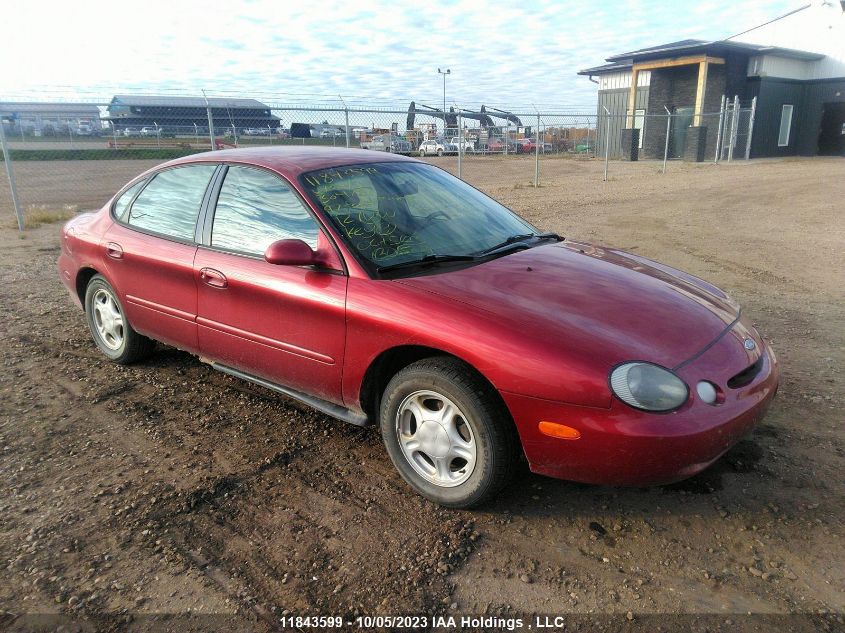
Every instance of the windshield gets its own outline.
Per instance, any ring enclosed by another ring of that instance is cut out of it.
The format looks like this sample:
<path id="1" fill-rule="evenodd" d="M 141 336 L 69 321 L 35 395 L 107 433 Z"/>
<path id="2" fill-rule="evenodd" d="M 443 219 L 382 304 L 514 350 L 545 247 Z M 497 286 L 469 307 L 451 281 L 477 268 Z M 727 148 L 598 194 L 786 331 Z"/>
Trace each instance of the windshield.
<path id="1" fill-rule="evenodd" d="M 473 256 L 495 247 L 515 235 L 533 234 L 536 229 L 502 205 L 462 181 L 435 167 L 417 162 L 390 162 L 332 168 L 303 174 L 302 181 L 310 197 L 340 231 L 365 265 L 377 269 L 434 256 Z"/>

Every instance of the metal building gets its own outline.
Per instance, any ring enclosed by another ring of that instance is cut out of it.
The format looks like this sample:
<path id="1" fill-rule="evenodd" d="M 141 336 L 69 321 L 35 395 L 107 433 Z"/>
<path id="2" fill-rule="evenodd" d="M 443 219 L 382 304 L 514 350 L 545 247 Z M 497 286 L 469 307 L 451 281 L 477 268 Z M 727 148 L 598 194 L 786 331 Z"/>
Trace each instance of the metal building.
<path id="1" fill-rule="evenodd" d="M 75 134 L 94 134 L 101 131 L 100 112 L 99 108 L 93 105 L 60 103 L 0 103 L 0 116 L 9 136 L 20 134 L 31 136 L 43 136 Z"/>
<path id="2" fill-rule="evenodd" d="M 168 132 L 179 133 L 195 126 L 204 131 L 208 128 L 208 108 L 210 108 L 215 129 L 221 132 L 233 127 L 239 132 L 246 128 L 254 128 L 275 130 L 279 125 L 279 118 L 271 114 L 270 107 L 254 99 L 234 98 L 208 98 L 207 102 L 203 98 L 187 97 L 136 95 L 115 95 L 108 107 L 105 119 L 113 125 L 118 133 L 128 128 L 135 129 L 154 126 Z"/>

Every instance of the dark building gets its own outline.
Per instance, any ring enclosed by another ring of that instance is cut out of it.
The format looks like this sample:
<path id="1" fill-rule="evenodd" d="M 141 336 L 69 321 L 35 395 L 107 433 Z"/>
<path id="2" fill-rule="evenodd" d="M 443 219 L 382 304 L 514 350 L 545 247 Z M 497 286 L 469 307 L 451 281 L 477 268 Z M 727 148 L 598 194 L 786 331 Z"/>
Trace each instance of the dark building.
<path id="1" fill-rule="evenodd" d="M 157 126 L 166 131 L 176 133 L 193 131 L 195 126 L 199 129 L 207 132 L 208 126 L 207 104 L 211 111 L 215 130 L 221 133 L 233 127 L 240 133 L 244 129 L 255 128 L 275 130 L 279 125 L 279 118 L 272 115 L 270 107 L 254 99 L 234 98 L 208 98 L 207 102 L 201 97 L 150 96 L 144 95 L 116 95 L 111 100 L 105 119 L 111 122 L 119 133 L 128 128 L 135 129 Z"/>
<path id="2" fill-rule="evenodd" d="M 753 157 L 820 154 L 845 155 L 845 9 L 838 3 L 816 2 L 737 36 L 717 41 L 687 40 L 646 48 L 607 58 L 607 64 L 583 70 L 579 74 L 595 77 L 598 84 L 598 148 L 603 148 L 609 137 L 612 156 L 662 158 L 666 147 L 669 157 L 698 161 L 715 158 L 718 143 L 723 151 L 727 139 L 737 153 Z M 735 130 L 727 130 L 734 99 L 739 103 Z M 666 111 L 673 115 L 667 146 Z M 729 113 L 723 112 L 723 98 L 727 102 Z"/>

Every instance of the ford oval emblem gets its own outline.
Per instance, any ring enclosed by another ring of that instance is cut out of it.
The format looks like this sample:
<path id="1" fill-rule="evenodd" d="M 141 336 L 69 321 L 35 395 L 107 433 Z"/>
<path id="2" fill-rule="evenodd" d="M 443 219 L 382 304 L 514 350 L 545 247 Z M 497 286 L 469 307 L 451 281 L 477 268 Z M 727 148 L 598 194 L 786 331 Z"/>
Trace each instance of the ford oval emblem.
<path id="1" fill-rule="evenodd" d="M 755 342 L 751 339 L 745 339 L 743 344 L 745 349 L 749 351 L 753 350 L 757 347 L 756 346 Z"/>

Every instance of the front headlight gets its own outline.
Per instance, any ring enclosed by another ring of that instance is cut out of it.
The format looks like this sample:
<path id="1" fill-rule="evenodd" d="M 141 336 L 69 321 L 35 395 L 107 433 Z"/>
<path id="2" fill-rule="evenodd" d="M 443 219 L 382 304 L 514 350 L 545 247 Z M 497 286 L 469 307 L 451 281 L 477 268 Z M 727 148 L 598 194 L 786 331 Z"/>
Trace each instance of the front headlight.
<path id="1" fill-rule="evenodd" d="M 685 383 L 670 371 L 657 365 L 645 362 L 630 362 L 617 367 L 610 373 L 610 383 L 613 393 L 628 405 L 642 410 L 663 412 L 672 410 L 681 406 L 688 399 L 688 389 Z"/>

